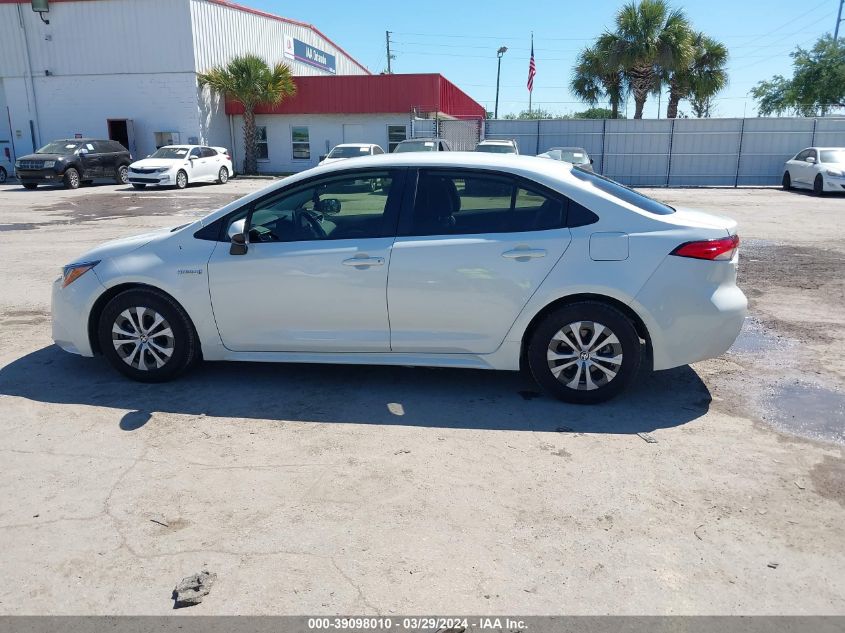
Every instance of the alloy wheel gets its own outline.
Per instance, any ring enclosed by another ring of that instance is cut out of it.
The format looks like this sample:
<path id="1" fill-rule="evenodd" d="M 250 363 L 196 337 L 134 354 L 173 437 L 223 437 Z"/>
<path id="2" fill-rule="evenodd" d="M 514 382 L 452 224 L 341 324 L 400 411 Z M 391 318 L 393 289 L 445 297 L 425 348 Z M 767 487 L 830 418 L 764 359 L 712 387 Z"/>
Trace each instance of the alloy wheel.
<path id="1" fill-rule="evenodd" d="M 228 171 L 225 167 L 220 169 L 219 176 L 219 181 L 221 184 L 225 184 L 228 180 Z"/>
<path id="2" fill-rule="evenodd" d="M 128 184 L 128 168 L 125 166 L 121 166 L 118 170 L 118 181 L 122 184 Z"/>
<path id="3" fill-rule="evenodd" d="M 170 324 L 162 315 L 150 308 L 138 306 L 125 309 L 118 316 L 112 326 L 112 341 L 118 355 L 127 365 L 141 371 L 162 368 L 173 356 L 175 348 L 175 340 Z"/>
<path id="4" fill-rule="evenodd" d="M 78 173 L 74 170 L 72 170 L 69 175 L 70 186 L 75 189 L 79 186 L 80 181 Z"/>
<path id="5" fill-rule="evenodd" d="M 546 355 L 549 369 L 554 377 L 568 388 L 580 391 L 590 391 L 601 388 L 616 378 L 622 366 L 623 356 L 621 342 L 611 329 L 602 324 L 591 321 L 578 321 L 566 325 L 553 336 L 548 346 Z"/>
<path id="6" fill-rule="evenodd" d="M 177 187 L 181 189 L 187 187 L 187 177 L 185 173 L 180 171 L 177 175 L 176 179 Z"/>

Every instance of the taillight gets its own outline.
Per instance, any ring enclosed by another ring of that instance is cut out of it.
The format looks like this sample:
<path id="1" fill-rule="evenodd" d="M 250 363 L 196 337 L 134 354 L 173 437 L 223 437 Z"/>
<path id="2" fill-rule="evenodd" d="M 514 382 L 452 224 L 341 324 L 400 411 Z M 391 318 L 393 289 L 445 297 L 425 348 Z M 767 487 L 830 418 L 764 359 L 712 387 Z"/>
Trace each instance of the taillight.
<path id="1" fill-rule="evenodd" d="M 733 257 L 740 243 L 740 239 L 738 235 L 733 235 L 728 237 L 716 239 L 688 242 L 679 246 L 670 253 L 673 255 L 683 257 L 708 260 L 731 260 Z"/>

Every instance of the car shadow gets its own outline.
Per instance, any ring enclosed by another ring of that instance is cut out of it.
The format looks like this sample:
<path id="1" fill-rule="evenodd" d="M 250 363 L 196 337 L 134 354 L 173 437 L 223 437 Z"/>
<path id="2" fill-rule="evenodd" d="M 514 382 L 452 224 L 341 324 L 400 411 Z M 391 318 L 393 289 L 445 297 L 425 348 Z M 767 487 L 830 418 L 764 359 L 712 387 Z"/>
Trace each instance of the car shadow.
<path id="1" fill-rule="evenodd" d="M 345 365 L 234 363 L 202 363 L 178 380 L 162 384 L 137 384 L 116 373 L 102 358 L 84 358 L 68 354 L 51 345 L 17 359 L 0 370 L 0 394 L 47 403 L 71 404 L 107 407 L 129 412 L 119 421 L 122 429 L 130 431 L 143 427 L 155 412 L 280 421 L 398 425 L 441 428 L 631 434 L 679 426 L 699 418 L 708 411 L 712 396 L 697 374 L 688 366 L 655 373 L 643 373 L 629 390 L 610 402 L 594 406 L 568 405 L 541 394 L 532 380 L 522 373 L 514 372 Z"/>

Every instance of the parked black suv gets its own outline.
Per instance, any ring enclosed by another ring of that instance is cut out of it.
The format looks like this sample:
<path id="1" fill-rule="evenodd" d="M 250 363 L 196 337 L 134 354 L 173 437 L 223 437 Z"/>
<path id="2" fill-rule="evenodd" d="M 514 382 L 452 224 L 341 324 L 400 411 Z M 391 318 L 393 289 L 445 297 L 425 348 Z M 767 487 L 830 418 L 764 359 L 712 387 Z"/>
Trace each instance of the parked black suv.
<path id="1" fill-rule="evenodd" d="M 83 139 L 56 140 L 39 149 L 36 153 L 27 155 L 16 160 L 15 167 L 16 175 L 26 189 L 34 189 L 40 184 L 54 184 L 63 183 L 66 188 L 75 189 L 82 184 L 88 184 L 95 179 L 112 178 L 119 184 L 128 184 L 128 166 L 131 161 L 129 150 L 115 140 Z"/>

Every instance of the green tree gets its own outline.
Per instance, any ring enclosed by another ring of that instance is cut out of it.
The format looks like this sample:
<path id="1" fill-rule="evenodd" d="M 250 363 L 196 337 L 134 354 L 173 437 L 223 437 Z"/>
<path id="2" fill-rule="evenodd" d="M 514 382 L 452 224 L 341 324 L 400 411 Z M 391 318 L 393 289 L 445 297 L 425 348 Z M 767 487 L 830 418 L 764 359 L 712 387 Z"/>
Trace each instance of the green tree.
<path id="1" fill-rule="evenodd" d="M 620 118 L 624 118 L 624 116 L 607 108 L 595 107 L 579 112 L 573 113 L 570 118 L 575 119 L 601 119 Z"/>
<path id="2" fill-rule="evenodd" d="M 780 75 L 775 76 L 771 80 L 759 82 L 751 91 L 752 96 L 758 101 L 758 113 L 764 116 L 792 113 L 803 116 L 826 116 L 832 109 L 845 107 L 845 40 L 836 41 L 828 34 L 819 39 L 810 51 L 799 47 L 790 55 L 793 59 L 793 79 L 787 79 Z"/>
<path id="3" fill-rule="evenodd" d="M 244 174 L 257 174 L 257 160 L 255 108 L 260 105 L 274 105 L 280 103 L 283 99 L 296 93 L 296 86 L 292 77 L 289 67 L 281 63 L 271 67 L 261 58 L 255 55 L 245 55 L 233 58 L 227 65 L 216 67 L 198 76 L 200 86 L 207 86 L 215 92 L 240 103 L 244 107 L 243 120 L 244 145 L 245 151 Z"/>
<path id="4" fill-rule="evenodd" d="M 530 111 L 525 109 L 517 114 L 509 113 L 502 118 L 510 120 L 521 120 L 552 119 L 558 119 L 565 118 L 559 115 L 555 115 L 545 109 L 535 108 Z"/>
<path id="5" fill-rule="evenodd" d="M 692 35 L 692 54 L 687 64 L 669 71 L 664 78 L 669 87 L 669 100 L 667 108 L 667 118 L 677 118 L 679 102 L 683 99 L 689 99 L 693 105 L 693 111 L 700 117 L 709 115 L 712 99 L 716 94 L 725 88 L 728 82 L 727 66 L 728 50 L 723 44 L 700 32 Z"/>
<path id="6" fill-rule="evenodd" d="M 634 118 L 641 119 L 647 96 L 660 90 L 662 76 L 688 64 L 692 54 L 692 41 L 689 24 L 683 11 L 671 8 L 665 0 L 642 0 L 624 5 L 615 16 L 615 31 L 605 34 L 610 55 L 609 62 L 613 65 L 620 65 L 635 102 Z"/>
<path id="7" fill-rule="evenodd" d="M 593 106 L 604 100 L 609 101 L 611 108 L 610 116 L 601 118 L 618 118 L 620 105 L 626 97 L 625 78 L 617 57 L 612 53 L 614 39 L 606 34 L 599 38 L 593 46 L 586 48 L 579 54 L 570 85 L 572 93 Z"/>

